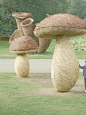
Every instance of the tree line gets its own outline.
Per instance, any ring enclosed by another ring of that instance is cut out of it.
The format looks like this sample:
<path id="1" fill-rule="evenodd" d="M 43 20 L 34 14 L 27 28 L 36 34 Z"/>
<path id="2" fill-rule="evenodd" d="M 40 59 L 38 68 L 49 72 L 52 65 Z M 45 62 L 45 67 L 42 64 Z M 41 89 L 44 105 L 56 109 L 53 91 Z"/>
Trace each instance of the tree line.
<path id="1" fill-rule="evenodd" d="M 86 0 L 1 0 L 0 3 L 0 32 L 1 30 L 0 34 L 0 38 L 3 37 L 9 37 L 16 28 L 16 24 L 15 20 L 12 16 L 12 12 L 24 12 L 33 13 L 34 23 L 38 23 L 39 22 L 46 17 L 46 14 L 50 14 L 51 15 L 59 13 L 67 13 L 79 16 L 80 18 L 85 19 L 86 17 Z"/>

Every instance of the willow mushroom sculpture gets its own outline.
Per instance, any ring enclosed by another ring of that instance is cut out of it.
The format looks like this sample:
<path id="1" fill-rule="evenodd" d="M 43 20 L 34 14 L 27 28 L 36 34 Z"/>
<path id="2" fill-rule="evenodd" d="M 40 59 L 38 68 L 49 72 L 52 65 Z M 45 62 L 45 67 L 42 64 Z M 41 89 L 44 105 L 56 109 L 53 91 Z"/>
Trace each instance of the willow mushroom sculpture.
<path id="1" fill-rule="evenodd" d="M 24 34 L 22 30 L 21 23 L 22 21 L 28 18 L 31 18 L 32 17 L 32 13 L 22 12 L 13 12 L 12 15 L 15 19 L 17 24 L 17 27 L 19 31 L 21 36 L 25 35 Z"/>
<path id="2" fill-rule="evenodd" d="M 10 45 L 12 41 L 16 38 L 21 36 L 19 30 L 17 28 L 10 37 L 9 39 L 9 43 Z"/>
<path id="3" fill-rule="evenodd" d="M 34 38 L 38 45 L 39 43 L 38 42 L 38 38 L 36 37 L 34 37 L 34 32 L 33 34 L 34 26 L 33 24 L 34 20 L 33 18 L 28 18 L 24 20 L 24 22 L 23 20 L 21 24 L 22 30 L 24 34 L 24 36 L 29 36 L 33 38 L 33 40 Z"/>
<path id="4" fill-rule="evenodd" d="M 16 38 L 18 37 L 25 36 L 21 26 L 21 24 L 25 19 L 30 18 L 32 17 L 32 13 L 22 12 L 13 12 L 12 15 L 15 19 L 17 24 L 17 28 L 19 29 L 16 29 L 10 37 L 9 42 L 10 43 Z"/>
<path id="5" fill-rule="evenodd" d="M 35 40 L 32 38 L 28 36 L 24 36 L 16 38 L 11 42 L 9 49 L 11 53 L 13 53 L 17 54 L 17 56 L 15 60 L 14 67 L 16 73 L 18 77 L 19 77 L 23 78 L 28 76 L 29 72 L 29 64 L 28 53 L 32 53 L 36 51 L 37 51 L 38 47 L 38 46 Z"/>
<path id="6" fill-rule="evenodd" d="M 39 38 L 39 53 L 41 54 L 45 52 L 48 48 L 51 42 L 51 39 L 48 39 L 44 38 L 46 39 Z"/>
<path id="7" fill-rule="evenodd" d="M 49 39 L 56 39 L 56 43 L 54 52 L 52 61 L 51 74 L 52 81 L 54 86 L 57 91 L 61 92 L 65 92 L 70 90 L 75 84 L 77 80 L 79 72 L 79 64 L 76 55 L 72 46 L 69 40 L 69 37 L 77 36 L 81 35 L 86 34 L 86 25 L 83 21 L 83 20 L 78 17 L 74 15 L 66 14 L 56 14 L 48 17 L 43 20 L 38 24 L 37 25 L 34 31 L 34 33 L 37 37 L 41 38 L 45 38 L 45 37 Z"/>
<path id="8" fill-rule="evenodd" d="M 52 40 L 53 39 L 49 39 L 43 38 L 45 39 L 39 38 L 38 37 L 39 41 L 39 52 L 40 54 L 45 52 L 48 48 Z M 45 14 L 49 17 L 51 15 L 47 14 Z M 37 24 L 36 23 L 36 25 L 37 25 Z"/>

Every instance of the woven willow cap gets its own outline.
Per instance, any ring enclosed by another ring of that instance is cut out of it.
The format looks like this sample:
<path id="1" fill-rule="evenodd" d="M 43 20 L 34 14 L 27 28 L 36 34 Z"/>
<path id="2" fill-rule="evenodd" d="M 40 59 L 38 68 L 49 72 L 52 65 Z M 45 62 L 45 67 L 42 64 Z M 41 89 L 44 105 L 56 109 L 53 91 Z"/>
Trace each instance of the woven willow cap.
<path id="1" fill-rule="evenodd" d="M 11 53 L 21 54 L 26 53 L 31 53 L 37 51 L 38 47 L 38 46 L 35 40 L 32 38 L 28 36 L 24 36 L 16 38 L 11 42 L 9 49 Z"/>
<path id="2" fill-rule="evenodd" d="M 22 12 L 14 12 L 13 11 L 12 16 L 15 17 L 23 19 L 29 17 L 33 16 L 32 15 L 32 13 Z"/>
<path id="3" fill-rule="evenodd" d="M 53 36 L 66 35 L 70 37 L 70 36 L 74 36 L 86 34 L 86 25 L 84 21 L 77 16 L 69 14 L 54 14 L 56 15 L 52 15 L 47 17 L 39 23 L 37 25 L 34 31 L 34 34 L 38 37 L 42 38 L 47 37 L 49 37 L 53 39 L 55 38 L 52 38 Z"/>

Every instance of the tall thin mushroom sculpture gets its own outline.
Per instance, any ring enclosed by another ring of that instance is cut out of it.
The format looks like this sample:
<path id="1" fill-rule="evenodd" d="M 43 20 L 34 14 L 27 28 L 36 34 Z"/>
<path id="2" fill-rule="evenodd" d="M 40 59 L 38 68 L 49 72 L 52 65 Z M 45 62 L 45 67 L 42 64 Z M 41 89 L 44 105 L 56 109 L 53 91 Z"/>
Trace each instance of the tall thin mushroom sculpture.
<path id="1" fill-rule="evenodd" d="M 45 52 L 48 48 L 52 40 L 53 39 L 46 39 L 46 37 L 43 39 L 39 37 L 38 40 L 39 38 L 39 52 L 40 54 Z M 49 14 L 45 14 L 49 17 L 51 16 Z M 36 23 L 36 25 L 37 25 L 37 24 Z"/>
<path id="2" fill-rule="evenodd" d="M 44 38 L 46 39 L 39 38 L 39 53 L 41 54 L 45 52 L 48 48 L 51 42 L 51 39 L 48 39 Z"/>
<path id="3" fill-rule="evenodd" d="M 72 46 L 69 40 L 69 37 L 77 36 L 81 35 L 86 34 L 86 25 L 83 21 L 83 20 L 78 17 L 74 15 L 66 14 L 56 14 L 48 17 L 43 20 L 38 24 L 37 25 L 34 31 L 34 33 L 37 37 L 41 38 L 45 38 L 45 37 L 49 39 L 56 39 L 56 43 L 54 52 L 52 61 L 51 74 L 52 81 L 54 86 L 57 91 L 64 92 L 69 91 L 75 84 L 77 80 L 79 72 L 79 64 L 76 55 Z"/>
<path id="4" fill-rule="evenodd" d="M 25 35 L 24 34 L 22 30 L 21 23 L 22 21 L 28 18 L 31 18 L 32 17 L 32 13 L 22 12 L 13 12 L 12 15 L 15 19 L 17 24 L 17 27 L 19 31 L 21 36 Z"/>
<path id="5" fill-rule="evenodd" d="M 28 18 L 26 19 L 23 21 L 22 20 L 21 27 L 24 34 L 24 36 L 29 36 L 33 38 L 34 40 L 35 38 L 35 40 L 39 46 L 38 39 L 37 37 L 34 37 L 34 32 L 33 34 L 34 26 L 33 24 L 34 20 L 33 18 Z"/>
<path id="6" fill-rule="evenodd" d="M 12 15 L 15 19 L 17 24 L 17 28 L 19 29 L 16 29 L 10 37 L 9 41 L 10 45 L 11 43 L 14 39 L 18 37 L 25 36 L 21 26 L 22 21 L 23 21 L 28 18 L 31 18 L 32 17 L 32 13 L 22 12 L 13 12 Z"/>
<path id="7" fill-rule="evenodd" d="M 22 20 L 21 27 L 23 31 L 24 35 L 25 36 L 29 36 L 33 38 L 34 37 L 33 28 L 34 30 L 33 25 L 34 19 L 32 18 L 29 18 L 25 19 L 23 22 Z"/>
<path id="8" fill-rule="evenodd" d="M 17 56 L 15 60 L 14 67 L 16 73 L 18 77 L 19 77 L 23 78 L 28 76 L 29 72 L 29 64 L 28 53 L 31 53 L 37 51 L 38 47 L 38 46 L 35 40 L 32 38 L 28 36 L 23 36 L 21 37 L 15 38 L 11 43 L 9 49 L 11 53 L 13 53 L 17 54 Z"/>

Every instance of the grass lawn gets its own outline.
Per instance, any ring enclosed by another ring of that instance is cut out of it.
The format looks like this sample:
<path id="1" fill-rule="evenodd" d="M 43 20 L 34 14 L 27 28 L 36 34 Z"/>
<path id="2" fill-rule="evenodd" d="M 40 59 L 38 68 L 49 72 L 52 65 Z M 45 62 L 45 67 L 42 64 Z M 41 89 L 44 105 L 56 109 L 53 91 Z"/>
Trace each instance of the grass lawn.
<path id="1" fill-rule="evenodd" d="M 56 92 L 53 87 L 50 76 L 50 74 L 29 74 L 29 77 L 25 78 L 18 78 L 14 76 L 16 76 L 15 73 L 0 73 L 0 115 L 86 115 L 86 95 L 84 92 L 84 84 L 83 80 L 82 73 L 79 74 L 79 77 L 75 86 L 68 92 L 64 93 Z"/>
<path id="2" fill-rule="evenodd" d="M 33 55 L 35 54 L 30 54 L 28 55 L 29 59 L 52 59 L 53 54 L 55 46 L 55 42 L 57 41 L 53 40 L 52 41 L 49 47 L 45 53 L 41 54 L 37 54 Z M 9 48 L 9 43 L 6 41 L 2 42 L 4 41 L 0 41 L 0 58 L 15 58 L 16 56 L 16 54 L 14 54 L 10 53 Z M 86 57 L 86 50 L 81 50 L 83 51 L 77 50 L 75 50 L 75 52 L 77 56 L 78 59 L 85 59 Z"/>

